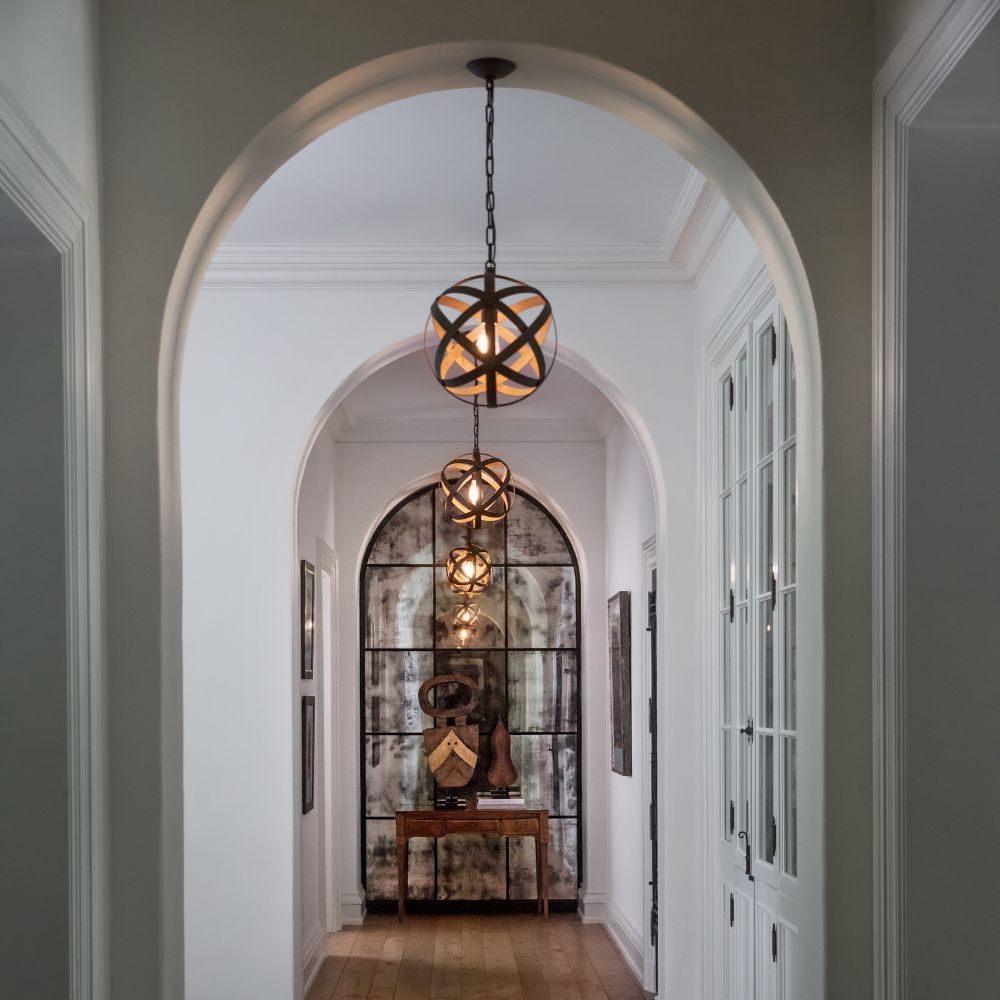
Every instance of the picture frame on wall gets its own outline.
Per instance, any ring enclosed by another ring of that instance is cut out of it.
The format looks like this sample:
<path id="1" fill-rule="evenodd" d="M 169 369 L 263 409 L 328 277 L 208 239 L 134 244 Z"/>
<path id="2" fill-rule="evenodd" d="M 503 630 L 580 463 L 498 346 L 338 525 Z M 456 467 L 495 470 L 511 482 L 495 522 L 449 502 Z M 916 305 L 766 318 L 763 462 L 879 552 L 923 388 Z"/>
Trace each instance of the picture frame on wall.
<path id="1" fill-rule="evenodd" d="M 300 590 L 301 628 L 301 679 L 309 680 L 314 677 L 315 591 L 315 566 L 305 560 L 301 560 Z"/>
<path id="2" fill-rule="evenodd" d="M 302 812 L 304 816 L 314 808 L 315 778 L 315 749 L 316 737 L 315 714 L 315 696 L 303 696 L 301 712 L 301 749 L 302 797 Z"/>
<path id="3" fill-rule="evenodd" d="M 625 776 L 632 776 L 631 634 L 631 594 L 627 591 L 620 591 L 608 600 L 609 628 L 609 648 L 612 737 L 612 772 Z"/>

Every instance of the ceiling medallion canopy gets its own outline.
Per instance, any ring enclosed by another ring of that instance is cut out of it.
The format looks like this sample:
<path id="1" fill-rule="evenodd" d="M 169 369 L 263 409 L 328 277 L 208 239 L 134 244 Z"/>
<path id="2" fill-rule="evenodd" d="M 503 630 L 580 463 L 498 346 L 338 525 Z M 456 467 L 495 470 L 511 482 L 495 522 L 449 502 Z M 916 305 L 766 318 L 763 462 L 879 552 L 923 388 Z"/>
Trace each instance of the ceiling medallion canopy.
<path id="1" fill-rule="evenodd" d="M 456 547 L 448 555 L 445 568 L 447 581 L 452 591 L 458 594 L 470 596 L 477 596 L 485 592 L 489 586 L 492 578 L 493 562 L 487 550 L 473 543 L 470 538 L 463 546 Z"/>
<path id="2" fill-rule="evenodd" d="M 512 503 L 515 487 L 510 469 L 504 461 L 494 456 L 481 453 L 479 449 L 479 407 L 477 401 L 474 410 L 474 447 L 472 452 L 461 455 L 447 463 L 441 472 L 440 479 L 444 511 L 453 522 L 474 529 L 500 521 L 507 516 Z"/>
<path id="3" fill-rule="evenodd" d="M 494 175 L 494 81 L 512 73 L 515 64 L 503 59 L 480 59 L 468 63 L 469 70 L 486 81 L 486 242 L 487 258 L 483 274 L 466 278 L 445 290 L 432 304 L 425 330 L 425 351 L 436 378 L 449 393 L 465 402 L 475 402 L 481 397 L 489 408 L 515 403 L 533 393 L 545 380 L 556 358 L 557 340 L 551 305 L 542 292 L 517 280 L 496 274 L 496 239 Z"/>

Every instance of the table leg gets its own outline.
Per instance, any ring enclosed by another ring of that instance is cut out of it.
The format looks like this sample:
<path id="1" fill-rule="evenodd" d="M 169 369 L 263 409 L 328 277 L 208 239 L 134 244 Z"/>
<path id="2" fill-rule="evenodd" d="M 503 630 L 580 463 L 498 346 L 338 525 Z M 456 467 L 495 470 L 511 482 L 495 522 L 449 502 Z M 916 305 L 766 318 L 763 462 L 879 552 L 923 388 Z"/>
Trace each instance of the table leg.
<path id="1" fill-rule="evenodd" d="M 408 877 L 408 839 L 397 837 L 398 894 L 398 921 L 402 922 L 405 912 Z"/>
<path id="2" fill-rule="evenodd" d="M 536 834 L 535 839 L 536 885 L 537 911 L 541 914 L 543 906 L 542 870 L 541 851 L 541 836 Z"/>
<path id="3" fill-rule="evenodd" d="M 547 918 L 549 914 L 548 881 L 548 846 L 547 839 L 543 839 L 540 844 L 540 869 L 541 887 L 544 917 Z"/>

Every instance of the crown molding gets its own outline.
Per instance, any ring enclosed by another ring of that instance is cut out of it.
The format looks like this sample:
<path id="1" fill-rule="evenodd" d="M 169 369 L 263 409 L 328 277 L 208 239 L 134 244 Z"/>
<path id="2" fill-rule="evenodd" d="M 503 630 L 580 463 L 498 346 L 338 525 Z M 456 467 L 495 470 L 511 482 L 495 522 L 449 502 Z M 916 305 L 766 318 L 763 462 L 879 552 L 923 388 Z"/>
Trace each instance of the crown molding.
<path id="1" fill-rule="evenodd" d="M 351 419 L 339 406 L 330 417 L 329 426 L 337 444 L 384 443 L 414 444 L 437 443 L 468 449 L 469 442 L 453 418 L 414 418 L 399 417 Z M 495 445 L 529 443 L 598 443 L 604 441 L 614 421 L 616 411 L 609 405 L 609 412 L 597 413 L 593 422 L 576 418 L 547 417 L 506 419 L 497 423 L 484 438 L 483 447 L 487 451 Z"/>
<path id="2" fill-rule="evenodd" d="M 615 287 L 695 286 L 735 218 L 734 212 L 702 175 L 691 169 L 658 243 L 584 244 L 509 244 L 504 247 L 499 271 L 545 287 L 572 286 Z M 221 243 L 205 274 L 204 283 L 211 286 L 377 286 L 402 288 L 447 286 L 459 276 L 477 273 L 483 250 L 479 243 L 371 244 L 238 243 Z"/>

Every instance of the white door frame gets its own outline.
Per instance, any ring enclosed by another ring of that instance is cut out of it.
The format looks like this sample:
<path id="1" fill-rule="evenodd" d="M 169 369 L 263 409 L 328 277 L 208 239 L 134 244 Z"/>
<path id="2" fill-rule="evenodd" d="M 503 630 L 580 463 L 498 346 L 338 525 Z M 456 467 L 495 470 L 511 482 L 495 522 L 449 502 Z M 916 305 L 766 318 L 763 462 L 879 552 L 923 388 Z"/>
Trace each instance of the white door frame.
<path id="1" fill-rule="evenodd" d="M 322 768 L 319 776 L 322 790 L 320 803 L 322 811 L 321 840 L 323 884 L 321 909 L 325 929 L 329 934 L 341 929 L 338 901 L 337 868 L 336 805 L 339 800 L 339 772 L 335 750 L 335 731 L 336 708 L 339 703 L 336 640 L 339 589 L 338 564 L 335 554 L 324 542 L 317 541 L 317 576 L 320 618 L 321 669 L 317 693 L 321 708 L 321 756 Z M 324 576 L 329 578 L 329 587 L 323 583 Z"/>
<path id="2" fill-rule="evenodd" d="M 0 187 L 26 215 L 60 254 L 62 283 L 64 434 L 67 650 L 68 809 L 70 996 L 74 1000 L 96 1000 L 107 995 L 106 853 L 106 753 L 104 716 L 105 652 L 103 597 L 103 439 L 99 297 L 99 251 L 96 207 L 7 90 L 0 83 Z"/>
<path id="3" fill-rule="evenodd" d="M 648 805 L 651 801 L 652 791 L 650 760 L 654 749 L 649 726 L 648 705 L 652 690 L 652 645 L 650 632 L 646 631 L 642 646 L 641 699 L 646 711 L 646 721 L 642 727 L 641 746 L 643 765 L 643 806 L 642 816 L 643 832 L 643 899 L 644 903 L 643 946 L 643 964 L 642 975 L 644 989 L 653 993 L 656 988 L 656 946 L 651 936 L 650 917 L 652 905 L 652 855 L 650 835 L 650 815 Z M 644 625 L 648 630 L 648 594 L 652 587 L 652 574 L 656 567 L 656 539 L 655 534 L 643 543 L 641 556 L 644 584 L 642 610 Z"/>
<path id="4" fill-rule="evenodd" d="M 904 665 L 905 576 L 903 538 L 905 503 L 905 412 L 908 130 L 933 93 L 1000 8 L 1000 0 L 937 0 L 926 5 L 884 64 L 874 84 L 873 263 L 873 561 L 873 779 L 875 1000 L 902 1000 L 907 994 L 906 971 L 905 702 Z"/>

